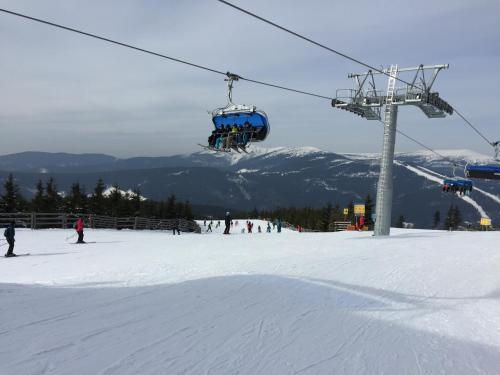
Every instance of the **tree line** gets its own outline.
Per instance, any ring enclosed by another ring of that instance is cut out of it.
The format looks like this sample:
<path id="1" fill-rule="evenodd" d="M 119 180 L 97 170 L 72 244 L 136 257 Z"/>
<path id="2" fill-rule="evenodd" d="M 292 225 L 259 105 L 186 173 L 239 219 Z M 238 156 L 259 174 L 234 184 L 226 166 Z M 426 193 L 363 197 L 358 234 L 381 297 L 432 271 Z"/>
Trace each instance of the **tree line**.
<path id="1" fill-rule="evenodd" d="M 313 208 L 309 207 L 301 208 L 294 207 L 284 208 L 278 208 L 274 210 L 263 210 L 259 211 L 255 208 L 252 212 L 240 212 L 237 216 L 257 218 L 268 220 L 275 220 L 279 219 L 295 226 L 299 225 L 304 228 L 311 230 L 324 232 L 333 231 L 333 223 L 337 221 L 347 221 L 354 222 L 354 201 L 349 201 L 346 205 L 342 207 L 338 204 L 333 205 L 329 203 L 325 206 L 321 208 Z M 372 213 L 374 213 L 374 204 L 370 195 L 367 195 L 364 200 L 365 208 L 365 224 L 369 229 L 373 229 Z M 348 208 L 348 214 L 344 216 L 344 208 Z"/>
<path id="2" fill-rule="evenodd" d="M 27 212 L 34 212 L 55 213 L 60 212 L 105 215 L 118 217 L 131 216 L 165 219 L 180 217 L 191 220 L 194 218 L 190 201 L 180 202 L 174 195 L 170 195 L 166 200 L 158 201 L 143 198 L 139 189 L 127 192 L 122 191 L 117 184 L 108 189 L 102 179 L 98 180 L 95 187 L 91 193 L 87 193 L 84 187 L 77 182 L 72 184 L 70 190 L 67 194 L 59 194 L 56 183 L 52 177 L 44 184 L 40 179 L 35 186 L 35 192 L 31 200 L 27 199 L 20 193 L 20 189 L 12 174 L 9 174 L 3 185 L 3 193 L 0 197 L 0 212 L 4 213 Z"/>

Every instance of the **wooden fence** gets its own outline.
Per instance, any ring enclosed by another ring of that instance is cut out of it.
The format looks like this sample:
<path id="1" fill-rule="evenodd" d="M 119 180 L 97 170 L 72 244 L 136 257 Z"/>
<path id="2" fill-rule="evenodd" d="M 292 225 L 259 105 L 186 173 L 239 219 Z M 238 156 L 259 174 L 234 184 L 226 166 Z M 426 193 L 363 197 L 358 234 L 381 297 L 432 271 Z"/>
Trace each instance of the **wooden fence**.
<path id="1" fill-rule="evenodd" d="M 183 232 L 191 232 L 200 233 L 201 229 L 197 223 L 193 221 L 184 219 L 154 219 L 139 217 L 114 217 L 90 214 L 80 215 L 68 213 L 0 213 L 0 227 L 4 227 L 14 220 L 17 227 L 23 227 L 33 229 L 37 229 L 60 228 L 64 229 L 73 228 L 74 224 L 79 216 L 83 217 L 87 227 L 103 229 L 120 229 L 143 230 L 171 230 L 178 224 L 179 230 Z"/>

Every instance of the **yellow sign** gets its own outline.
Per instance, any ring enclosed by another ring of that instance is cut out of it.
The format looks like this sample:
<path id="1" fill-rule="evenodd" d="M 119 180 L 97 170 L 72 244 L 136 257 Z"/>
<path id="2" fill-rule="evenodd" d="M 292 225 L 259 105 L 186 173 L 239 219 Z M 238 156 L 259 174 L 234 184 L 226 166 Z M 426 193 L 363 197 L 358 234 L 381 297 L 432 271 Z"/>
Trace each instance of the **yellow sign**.
<path id="1" fill-rule="evenodd" d="M 491 219 L 487 218 L 481 218 L 480 223 L 480 225 L 485 226 L 491 226 Z"/>
<path id="2" fill-rule="evenodd" d="M 343 211 L 344 215 L 348 215 L 349 211 L 348 208 L 344 208 Z"/>
<path id="3" fill-rule="evenodd" d="M 357 215 L 364 215 L 365 213 L 365 205 L 363 204 L 358 204 L 354 205 L 354 213 Z"/>

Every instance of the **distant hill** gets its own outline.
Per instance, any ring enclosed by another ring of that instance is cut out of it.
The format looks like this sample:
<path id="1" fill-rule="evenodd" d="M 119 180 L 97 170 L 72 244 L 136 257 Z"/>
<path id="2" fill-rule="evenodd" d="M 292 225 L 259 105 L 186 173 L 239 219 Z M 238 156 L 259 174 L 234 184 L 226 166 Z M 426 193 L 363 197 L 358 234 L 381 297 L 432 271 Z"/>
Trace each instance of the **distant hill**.
<path id="1" fill-rule="evenodd" d="M 30 196 L 38 179 L 46 180 L 51 176 L 55 178 L 60 191 L 67 191 L 72 183 L 77 181 L 84 185 L 88 192 L 92 190 L 98 178 L 102 177 L 107 185 L 118 184 L 123 190 L 139 188 L 144 196 L 154 199 L 163 199 L 171 193 L 194 204 L 198 213 L 219 215 L 226 209 L 236 210 L 269 209 L 278 207 L 301 206 L 321 207 L 329 202 L 346 206 L 350 200 L 362 201 L 367 194 L 375 198 L 379 167 L 378 155 L 348 154 L 343 155 L 308 147 L 266 149 L 253 147 L 250 154 L 198 152 L 192 154 L 161 157 L 147 157 L 119 159 L 107 155 L 91 154 L 77 155 L 73 154 L 27 153 L 0 156 L 0 177 L 4 177 L 12 170 L 25 195 Z M 476 185 L 484 192 L 476 191 L 467 202 L 451 194 L 442 193 L 439 185 L 435 180 L 452 174 L 450 163 L 426 151 L 421 152 L 396 154 L 397 163 L 394 167 L 394 195 L 393 218 L 403 214 L 406 220 L 420 227 L 431 227 L 433 213 L 440 209 L 443 219 L 451 203 L 459 206 L 466 221 L 475 222 L 479 220 L 482 210 L 496 222 L 500 224 L 500 186 L 499 182 L 476 181 Z M 439 153 L 462 163 L 478 160 L 486 161 L 488 157 L 465 150 L 443 150 Z M 457 175 L 464 172 L 456 170 Z"/>

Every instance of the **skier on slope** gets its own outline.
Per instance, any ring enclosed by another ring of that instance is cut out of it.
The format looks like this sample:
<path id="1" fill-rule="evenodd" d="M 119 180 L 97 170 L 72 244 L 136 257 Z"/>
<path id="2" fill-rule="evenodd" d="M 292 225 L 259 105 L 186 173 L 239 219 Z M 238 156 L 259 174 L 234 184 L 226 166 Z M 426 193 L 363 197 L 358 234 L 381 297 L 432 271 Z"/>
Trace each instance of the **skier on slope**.
<path id="1" fill-rule="evenodd" d="M 231 219 L 230 212 L 226 212 L 225 221 L 225 227 L 224 234 L 230 234 L 230 228 L 232 217 Z"/>
<path id="2" fill-rule="evenodd" d="M 85 243 L 84 239 L 83 241 L 84 236 L 84 232 L 83 234 L 84 228 L 84 222 L 82 217 L 79 217 L 76 222 L 74 226 L 75 229 L 78 235 L 78 239 L 76 243 Z"/>
<path id="3" fill-rule="evenodd" d="M 177 214 L 175 220 L 174 218 L 173 231 L 173 235 L 175 235 L 177 230 L 177 234 L 180 235 L 180 216 L 178 215 Z"/>
<path id="4" fill-rule="evenodd" d="M 15 221 L 11 221 L 9 225 L 7 227 L 4 232 L 4 235 L 6 239 L 9 246 L 6 255 L 5 253 L 5 257 L 13 257 L 17 256 L 13 252 L 15 240 Z"/>

